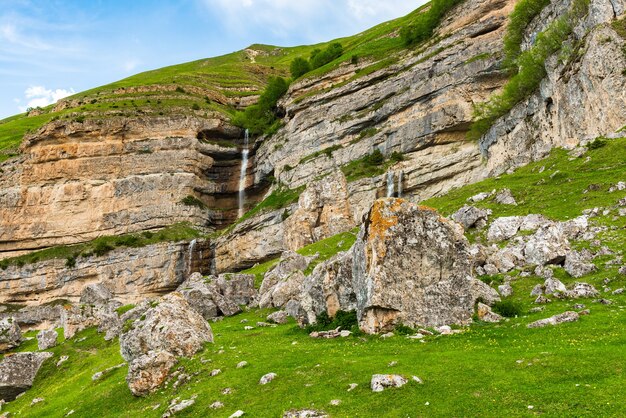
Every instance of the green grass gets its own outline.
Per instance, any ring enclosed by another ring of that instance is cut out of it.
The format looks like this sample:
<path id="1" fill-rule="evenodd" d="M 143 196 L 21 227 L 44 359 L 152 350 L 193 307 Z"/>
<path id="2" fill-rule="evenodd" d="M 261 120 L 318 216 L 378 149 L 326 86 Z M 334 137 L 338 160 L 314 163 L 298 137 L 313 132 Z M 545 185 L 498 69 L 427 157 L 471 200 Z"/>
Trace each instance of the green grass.
<path id="1" fill-rule="evenodd" d="M 56 259 L 65 259 L 68 268 L 72 268 L 79 257 L 101 256 L 116 248 L 125 247 L 141 247 L 162 242 L 172 242 L 188 240 L 200 237 L 201 233 L 196 230 L 189 223 L 179 223 L 155 232 L 147 231 L 141 233 L 137 233 L 114 236 L 104 236 L 83 244 L 60 246 L 53 247 L 16 257 L 4 259 L 0 261 L 0 269 L 5 269 L 12 265 L 21 266 L 47 260 Z"/>
<path id="2" fill-rule="evenodd" d="M 363 178 L 375 177 L 384 174 L 387 170 L 390 167 L 403 159 L 402 155 L 398 153 L 394 153 L 386 159 L 377 148 L 373 153 L 351 162 L 341 167 L 341 169 L 345 176 L 348 182 L 353 182 Z"/>
<path id="3" fill-rule="evenodd" d="M 224 232 L 230 232 L 235 226 L 248 219 L 261 213 L 284 208 L 297 201 L 301 193 L 304 191 L 305 187 L 303 186 L 296 189 L 289 189 L 283 186 L 281 186 L 271 193 L 269 196 L 259 203 L 253 208 L 247 212 Z"/>
<path id="4" fill-rule="evenodd" d="M 608 193 L 610 186 L 624 179 L 626 171 L 626 160 L 623 153 L 626 148 L 626 138 L 606 140 L 606 145 L 600 148 L 588 151 L 582 158 L 577 158 L 571 161 L 567 151 L 556 148 L 547 159 L 535 162 L 517 170 L 512 174 L 507 174 L 454 190 L 443 196 L 426 200 L 423 204 L 436 208 L 446 216 L 452 214 L 467 202 L 468 198 L 480 192 L 509 188 L 517 201 L 518 206 L 500 205 L 489 199 L 472 205 L 491 209 L 495 212 L 493 216 L 511 216 L 538 213 L 555 220 L 567 220 L 581 215 L 584 209 L 612 206 L 616 204 L 618 198 L 623 197 L 626 193 L 622 192 Z M 585 192 L 591 185 L 599 185 L 598 189 Z"/>

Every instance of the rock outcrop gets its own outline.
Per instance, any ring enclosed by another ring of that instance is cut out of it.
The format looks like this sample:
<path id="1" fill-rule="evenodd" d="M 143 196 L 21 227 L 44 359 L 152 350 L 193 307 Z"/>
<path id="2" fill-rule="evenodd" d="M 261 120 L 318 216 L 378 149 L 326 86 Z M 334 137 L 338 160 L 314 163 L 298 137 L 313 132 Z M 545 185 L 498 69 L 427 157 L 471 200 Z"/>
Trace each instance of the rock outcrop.
<path id="1" fill-rule="evenodd" d="M 8 317 L 0 320 L 0 353 L 9 350 L 13 348 L 18 347 L 22 340 L 22 336 L 21 329 L 18 324 L 16 320 L 12 317 Z"/>

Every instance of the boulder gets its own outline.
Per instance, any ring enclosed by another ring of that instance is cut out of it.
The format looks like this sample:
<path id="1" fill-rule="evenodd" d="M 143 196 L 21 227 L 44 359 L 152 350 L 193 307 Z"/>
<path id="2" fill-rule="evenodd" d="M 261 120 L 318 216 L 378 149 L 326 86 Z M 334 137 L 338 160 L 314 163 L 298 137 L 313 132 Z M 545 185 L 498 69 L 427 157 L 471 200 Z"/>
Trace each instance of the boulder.
<path id="1" fill-rule="evenodd" d="M 555 278 L 549 278 L 545 280 L 543 288 L 546 295 L 552 295 L 565 293 L 567 290 L 566 286 L 562 282 Z"/>
<path id="2" fill-rule="evenodd" d="M 113 299 L 113 295 L 109 289 L 105 285 L 101 283 L 93 283 L 85 286 L 81 292 L 80 301 L 81 304 L 96 305 L 105 305 L 109 303 Z"/>
<path id="3" fill-rule="evenodd" d="M 61 326 L 63 329 L 65 339 L 70 339 L 77 333 L 89 327 L 98 326 L 99 322 L 97 318 L 94 315 L 94 308 L 87 305 L 79 306 L 67 305 L 62 307 L 61 312 Z"/>
<path id="4" fill-rule="evenodd" d="M 275 312 L 267 316 L 267 320 L 274 323 L 279 324 L 283 324 L 287 323 L 288 314 L 285 310 L 282 310 Z"/>
<path id="5" fill-rule="evenodd" d="M 492 211 L 488 209 L 484 209 L 478 208 L 474 206 L 465 205 L 456 212 L 451 216 L 452 220 L 464 226 L 465 229 L 468 229 L 472 227 L 480 228 L 484 227 L 487 223 L 488 217 L 491 215 Z"/>
<path id="6" fill-rule="evenodd" d="M 524 248 L 525 262 L 530 265 L 538 265 L 543 266 L 549 264 L 561 264 L 565 261 L 565 257 L 569 249 L 569 242 L 562 229 L 555 225 L 540 227 L 527 241 Z"/>
<path id="7" fill-rule="evenodd" d="M 12 317 L 8 317 L 0 320 L 0 352 L 3 352 L 19 346 L 22 340 L 22 335 L 21 330 L 16 320 Z"/>
<path id="8" fill-rule="evenodd" d="M 441 217 L 435 210 L 410 203 L 402 199 L 385 198 L 377 200 L 369 211 L 353 249 L 352 285 L 356 298 L 356 305 L 360 328 L 367 333 L 388 332 L 400 323 L 411 327 L 469 323 L 473 314 L 477 290 L 481 293 L 489 292 L 495 298 L 499 298 L 494 289 L 486 290 L 485 284 L 473 278 L 467 240 L 460 225 Z"/>
<path id="9" fill-rule="evenodd" d="M 573 322 L 578 321 L 579 317 L 579 313 L 572 311 L 565 311 L 567 312 L 533 322 L 527 325 L 528 328 L 536 328 L 548 326 L 552 326 L 567 322 Z"/>
<path id="10" fill-rule="evenodd" d="M 503 297 L 508 297 L 512 295 L 513 295 L 513 290 L 511 285 L 509 284 L 511 283 L 506 283 L 502 285 L 500 285 L 498 286 L 498 290 L 499 294 Z"/>
<path id="11" fill-rule="evenodd" d="M 511 216 L 509 217 L 501 217 L 494 220 L 491 224 L 487 233 L 487 239 L 491 242 L 498 242 L 510 239 L 516 235 L 522 224 L 523 218 L 518 216 Z"/>
<path id="12" fill-rule="evenodd" d="M 492 323 L 497 323 L 503 320 L 503 317 L 498 314 L 493 312 L 489 306 L 483 303 L 478 303 L 476 312 L 479 320 Z"/>
<path id="13" fill-rule="evenodd" d="M 303 256 L 292 251 L 287 251 L 282 255 L 280 260 L 277 265 L 265 274 L 264 279 L 259 290 L 259 306 L 262 308 L 269 308 L 273 307 L 282 308 L 292 299 L 297 299 L 303 285 L 305 278 L 303 271 L 308 267 L 310 260 Z"/>
<path id="14" fill-rule="evenodd" d="M 510 189 L 503 189 L 497 193 L 494 199 L 496 203 L 507 205 L 517 205 L 517 203 Z"/>
<path id="15" fill-rule="evenodd" d="M 146 396 L 155 390 L 164 383 L 168 376 L 171 369 L 177 362 L 175 356 L 166 351 L 149 351 L 149 352 L 136 358 L 130 363 L 126 381 L 133 395 L 138 396 Z"/>
<path id="16" fill-rule="evenodd" d="M 495 190 L 494 190 L 490 192 L 482 192 L 470 197 L 466 200 L 476 203 L 482 201 L 492 196 L 495 192 Z"/>
<path id="17" fill-rule="evenodd" d="M 584 283 L 580 283 L 578 282 L 574 284 L 573 288 L 567 291 L 566 294 L 567 297 L 575 299 L 581 298 L 585 298 L 598 297 L 599 293 L 592 284 Z"/>
<path id="18" fill-rule="evenodd" d="M 595 265 L 591 261 L 593 257 L 591 253 L 587 249 L 582 251 L 571 251 L 567 253 L 565 260 L 564 268 L 568 274 L 569 274 L 573 277 L 578 278 L 591 273 L 597 269 Z"/>
<path id="19" fill-rule="evenodd" d="M 259 382 L 260 385 L 265 385 L 269 383 L 274 380 L 277 376 L 277 374 L 275 373 L 269 373 L 263 376 L 262 376 Z"/>
<path id="20" fill-rule="evenodd" d="M 53 329 L 48 330 L 43 330 L 39 331 L 37 335 L 38 349 L 41 350 L 45 350 L 53 347 L 57 345 L 57 336 L 58 338 L 57 332 Z"/>
<path id="21" fill-rule="evenodd" d="M 50 358 L 54 354 L 47 352 L 40 352 L 36 353 L 30 352 L 25 352 L 6 356 L 0 363 L 0 398 L 8 402 L 13 400 L 20 394 L 24 392 L 31 387 L 36 376 L 41 366 L 46 359 Z"/>
<path id="22" fill-rule="evenodd" d="M 151 351 L 155 352 L 166 351 L 176 356 L 182 356 L 189 357 L 201 350 L 206 342 L 213 342 L 213 334 L 210 326 L 202 316 L 192 309 L 180 293 L 175 292 L 165 296 L 148 309 L 138 318 L 134 320 L 126 320 L 125 329 L 120 336 L 120 346 L 122 357 L 132 365 L 132 361 Z"/>
<path id="23" fill-rule="evenodd" d="M 373 392 L 382 392 L 385 388 L 401 387 L 405 385 L 409 381 L 404 377 L 399 375 L 389 374 L 376 374 L 372 376 L 371 381 L 370 387 Z"/>
<path id="24" fill-rule="evenodd" d="M 107 313 L 100 316 L 100 322 L 98 328 L 98 332 L 105 333 L 104 340 L 109 341 L 115 338 L 120 334 L 122 329 L 123 323 L 116 311 L 112 313 Z"/>

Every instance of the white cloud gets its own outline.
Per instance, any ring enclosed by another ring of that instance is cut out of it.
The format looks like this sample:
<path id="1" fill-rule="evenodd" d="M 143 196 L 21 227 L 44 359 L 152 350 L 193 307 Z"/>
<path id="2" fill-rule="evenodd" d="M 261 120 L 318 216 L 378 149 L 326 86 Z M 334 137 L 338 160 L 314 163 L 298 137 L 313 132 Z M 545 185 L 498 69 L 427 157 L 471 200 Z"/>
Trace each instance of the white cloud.
<path id="1" fill-rule="evenodd" d="M 47 89 L 43 86 L 30 86 L 25 90 L 24 95 L 27 102 L 25 106 L 18 106 L 19 110 L 23 112 L 28 108 L 44 107 L 54 103 L 61 99 L 69 96 L 75 94 L 74 89 L 70 88 L 69 90 L 61 89 L 57 89 L 53 90 Z M 14 101 L 20 102 L 19 98 Z"/>

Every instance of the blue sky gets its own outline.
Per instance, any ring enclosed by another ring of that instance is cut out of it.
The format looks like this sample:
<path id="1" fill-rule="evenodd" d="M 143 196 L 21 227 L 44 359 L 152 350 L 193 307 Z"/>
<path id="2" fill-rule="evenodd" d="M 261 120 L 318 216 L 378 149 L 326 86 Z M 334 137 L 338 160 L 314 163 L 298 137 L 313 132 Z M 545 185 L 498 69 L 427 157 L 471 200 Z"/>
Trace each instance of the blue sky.
<path id="1" fill-rule="evenodd" d="M 404 15 L 423 4 L 426 0 L 181 0 L 175 1 L 153 0 L 65 0 L 0 0 L 0 118 L 15 114 L 30 106 L 46 105 L 70 94 L 115 81 L 142 71 L 223 54 L 241 49 L 253 43 L 287 46 L 315 43 L 357 33 L 378 23 Z"/>

